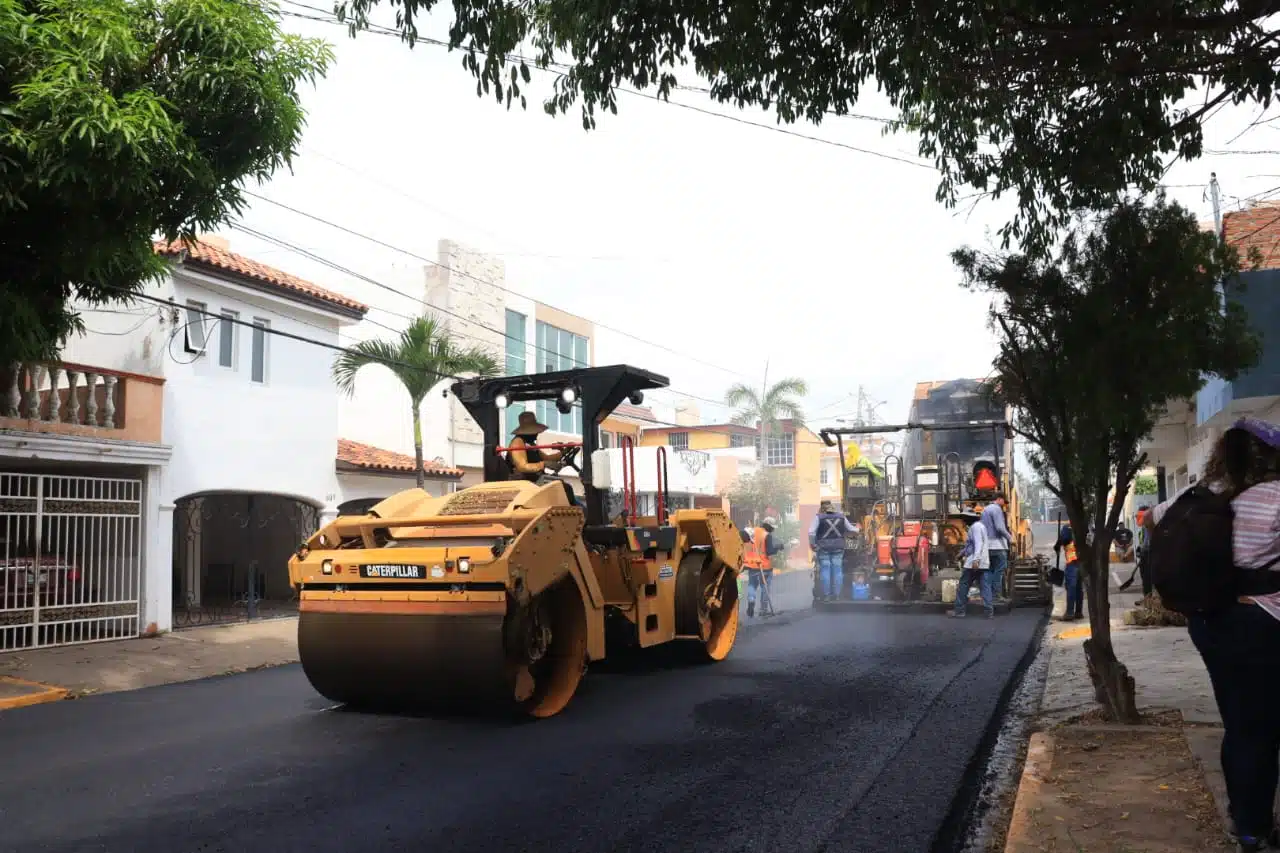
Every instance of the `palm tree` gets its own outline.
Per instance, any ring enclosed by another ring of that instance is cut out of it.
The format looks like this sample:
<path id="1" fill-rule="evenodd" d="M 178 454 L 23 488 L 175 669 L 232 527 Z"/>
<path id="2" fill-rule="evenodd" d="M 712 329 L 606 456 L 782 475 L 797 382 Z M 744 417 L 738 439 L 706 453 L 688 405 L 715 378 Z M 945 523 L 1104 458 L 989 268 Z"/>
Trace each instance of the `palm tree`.
<path id="1" fill-rule="evenodd" d="M 495 356 L 481 347 L 463 348 L 440 321 L 430 315 L 417 318 L 404 330 L 397 341 L 364 340 L 335 357 L 332 371 L 337 388 L 349 397 L 353 394 L 357 373 L 366 366 L 379 365 L 387 368 L 396 376 L 409 394 L 412 411 L 417 486 L 423 489 L 425 482 L 421 417 L 421 404 L 428 394 L 444 380 L 468 374 L 486 377 L 500 375 L 501 369 Z"/>
<path id="2" fill-rule="evenodd" d="M 807 384 L 802 378 L 791 377 L 781 380 L 761 391 L 741 383 L 733 385 L 726 393 L 725 401 L 728 406 L 738 410 L 731 418 L 732 423 L 744 426 L 758 426 L 760 444 L 758 452 L 762 462 L 767 462 L 767 437 L 775 431 L 781 419 L 791 419 L 797 428 L 804 426 L 804 414 L 797 398 L 808 394 Z"/>

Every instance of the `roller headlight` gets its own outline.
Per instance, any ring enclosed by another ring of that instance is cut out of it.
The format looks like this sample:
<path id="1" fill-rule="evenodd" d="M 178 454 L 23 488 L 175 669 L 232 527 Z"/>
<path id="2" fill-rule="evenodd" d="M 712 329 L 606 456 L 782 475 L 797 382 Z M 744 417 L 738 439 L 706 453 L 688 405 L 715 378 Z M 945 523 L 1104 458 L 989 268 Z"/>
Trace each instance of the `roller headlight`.
<path id="1" fill-rule="evenodd" d="M 457 562 L 457 570 L 459 573 L 466 574 L 471 572 L 471 561 L 469 557 L 460 557 Z"/>
<path id="2" fill-rule="evenodd" d="M 322 561 L 321 568 L 322 574 L 329 575 L 333 574 L 333 561 L 328 559 Z"/>

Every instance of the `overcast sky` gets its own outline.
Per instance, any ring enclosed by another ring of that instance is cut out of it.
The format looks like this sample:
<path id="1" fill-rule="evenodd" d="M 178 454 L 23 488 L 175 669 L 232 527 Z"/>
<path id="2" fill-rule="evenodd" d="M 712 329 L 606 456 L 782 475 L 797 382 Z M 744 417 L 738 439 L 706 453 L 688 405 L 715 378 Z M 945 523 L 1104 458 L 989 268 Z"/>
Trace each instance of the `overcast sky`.
<path id="1" fill-rule="evenodd" d="M 735 380 L 761 384 L 767 360 L 770 379 L 801 375 L 811 384 L 807 408 L 815 422 L 853 414 L 859 384 L 884 405 L 879 415 L 890 423 L 904 418 L 915 381 L 987 376 L 994 349 L 984 298 L 963 292 L 947 254 L 960 245 L 988 245 L 1012 208 L 1008 202 L 983 202 L 974 212 L 947 210 L 934 200 L 938 174 L 916 157 L 913 136 L 884 136 L 876 121 L 844 117 L 786 128 L 836 145 L 777 132 L 769 114 L 718 105 L 701 93 L 681 91 L 672 99 L 716 114 L 710 115 L 629 94 L 619 95 L 619 114 L 602 116 L 597 130 L 586 132 L 576 114 L 550 118 L 540 108 L 551 77 L 535 70 L 528 111 L 479 97 L 458 53 L 366 32 L 352 40 L 343 27 L 286 16 L 287 31 L 325 38 L 336 47 L 337 65 L 304 99 L 309 121 L 293 174 L 283 171 L 257 193 L 426 258 L 435 259 L 438 239 L 451 238 L 505 259 L 507 287 L 629 335 L 598 331 L 597 362 L 630 362 L 670 376 L 673 392 L 699 396 L 704 419 L 726 417 L 714 403 Z M 403 282 L 403 269 L 423 262 L 257 200 L 240 223 L 376 279 Z M 1269 153 L 1216 155 L 1173 167 L 1170 194 L 1210 220 L 1206 183 L 1216 170 L 1227 210 L 1257 194 L 1280 195 L 1280 167 Z M 235 250 L 337 290 L 353 290 L 334 269 L 234 229 L 226 232 Z M 1256 116 L 1256 110 L 1224 109 L 1211 122 L 1206 148 L 1254 151 L 1280 148 L 1280 126 L 1262 125 L 1233 140 Z M 863 114 L 892 117 L 891 108 L 873 93 L 856 107 Z M 442 4 L 424 29 L 443 38 L 451 8 Z M 323 16 L 286 1 L 285 10 Z M 391 9 L 381 8 L 375 19 L 389 22 Z M 681 83 L 705 86 L 690 73 Z M 326 9 L 327 0 L 301 0 Z"/>

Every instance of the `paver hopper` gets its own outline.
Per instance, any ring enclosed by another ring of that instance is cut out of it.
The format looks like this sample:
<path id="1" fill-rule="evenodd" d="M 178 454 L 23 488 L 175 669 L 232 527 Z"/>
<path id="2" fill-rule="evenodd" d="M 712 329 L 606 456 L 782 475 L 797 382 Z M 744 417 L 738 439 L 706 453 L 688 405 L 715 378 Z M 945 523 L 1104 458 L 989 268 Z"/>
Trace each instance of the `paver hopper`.
<path id="1" fill-rule="evenodd" d="M 598 447 L 598 425 L 623 400 L 639 404 L 644 390 L 667 386 L 666 378 L 624 365 L 522 376 L 458 381 L 451 390 L 484 431 L 484 482 L 439 498 L 414 488 L 389 497 L 362 516 L 339 517 L 315 533 L 289 561 L 290 577 L 299 592 L 299 653 L 304 672 L 318 692 L 335 701 L 361 707 L 421 707 L 462 710 L 503 706 L 539 718 L 558 713 L 571 701 L 589 662 L 605 657 L 607 621 L 611 647 L 618 641 L 641 648 L 676 643 L 704 662 L 724 659 L 734 644 L 738 626 L 737 578 L 743 560 L 739 533 L 723 510 L 667 510 L 665 454 L 661 452 L 656 516 L 636 517 L 633 448 L 630 469 L 624 463 L 623 512 L 609 522 L 608 464 Z M 505 407 L 536 400 L 552 400 L 563 413 L 580 403 L 585 426 L 582 441 L 538 446 L 563 451 L 558 465 L 577 471 L 584 491 L 580 498 L 557 476 L 515 480 L 499 432 Z"/>

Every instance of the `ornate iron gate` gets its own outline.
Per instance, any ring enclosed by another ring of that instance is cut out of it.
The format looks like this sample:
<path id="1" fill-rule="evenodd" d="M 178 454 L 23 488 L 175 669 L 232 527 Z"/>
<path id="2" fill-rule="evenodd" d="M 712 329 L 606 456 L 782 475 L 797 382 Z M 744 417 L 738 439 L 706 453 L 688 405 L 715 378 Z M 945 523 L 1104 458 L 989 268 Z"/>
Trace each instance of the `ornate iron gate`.
<path id="1" fill-rule="evenodd" d="M 173 624 L 175 629 L 255 619 L 295 615 L 297 606 L 296 593 L 287 582 L 287 561 L 297 544 L 312 535 L 319 526 L 319 508 L 304 501 L 274 494 L 215 492 L 186 497 L 177 501 L 174 516 L 174 579 Z"/>
<path id="2" fill-rule="evenodd" d="M 0 472 L 0 651 L 93 642 L 135 636 L 140 632 L 140 594 L 142 583 L 142 481 L 138 479 Z"/>

